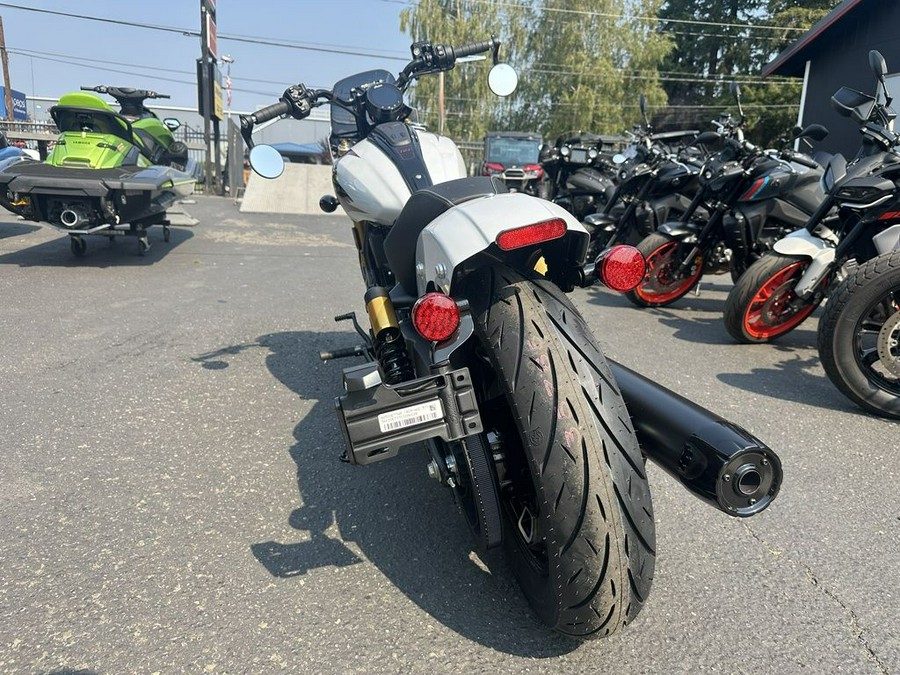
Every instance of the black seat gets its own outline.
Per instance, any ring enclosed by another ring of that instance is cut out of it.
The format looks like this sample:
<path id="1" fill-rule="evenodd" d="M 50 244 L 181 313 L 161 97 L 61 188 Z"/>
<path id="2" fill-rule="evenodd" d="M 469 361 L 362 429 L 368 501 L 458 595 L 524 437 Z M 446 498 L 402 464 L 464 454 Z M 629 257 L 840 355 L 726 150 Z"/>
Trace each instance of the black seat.
<path id="1" fill-rule="evenodd" d="M 415 268 L 415 258 L 417 239 L 422 230 L 437 217 L 454 206 L 472 199 L 507 192 L 507 187 L 496 177 L 474 177 L 449 181 L 416 191 L 411 196 L 401 211 L 385 240 L 385 256 L 396 280 L 409 295 L 416 295 L 417 291 Z"/>

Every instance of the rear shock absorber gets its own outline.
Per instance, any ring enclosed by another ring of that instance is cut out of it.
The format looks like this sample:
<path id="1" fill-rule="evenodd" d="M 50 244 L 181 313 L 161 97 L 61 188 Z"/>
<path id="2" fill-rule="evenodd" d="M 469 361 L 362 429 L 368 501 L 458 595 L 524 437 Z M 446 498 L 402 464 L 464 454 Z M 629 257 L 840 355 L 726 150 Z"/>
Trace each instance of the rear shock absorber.
<path id="1" fill-rule="evenodd" d="M 393 384 L 414 378 L 414 372 L 392 303 L 385 287 L 373 286 L 368 289 L 364 297 L 374 337 L 374 351 L 386 384 Z"/>

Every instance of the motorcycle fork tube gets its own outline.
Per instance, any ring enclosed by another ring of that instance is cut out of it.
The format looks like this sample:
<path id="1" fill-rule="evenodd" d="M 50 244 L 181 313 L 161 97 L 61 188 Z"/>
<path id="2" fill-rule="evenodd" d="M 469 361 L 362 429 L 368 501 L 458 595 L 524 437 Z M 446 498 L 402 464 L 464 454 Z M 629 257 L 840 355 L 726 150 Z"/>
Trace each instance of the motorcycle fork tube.
<path id="1" fill-rule="evenodd" d="M 825 198 L 819 206 L 809 218 L 804 226 L 807 231 L 812 234 L 817 226 L 822 222 L 825 216 L 830 210 L 835 202 L 831 195 L 826 195 Z"/>
<path id="2" fill-rule="evenodd" d="M 607 242 L 606 246 L 608 249 L 630 233 L 630 229 L 636 225 L 635 216 L 639 204 L 643 203 L 650 191 L 655 174 L 649 175 L 640 189 L 632 198 L 620 219 L 611 239 Z"/>
<path id="3" fill-rule="evenodd" d="M 680 222 L 685 223 L 689 223 L 694 214 L 705 199 L 706 195 L 705 188 L 701 187 L 696 194 L 681 217 Z"/>
<path id="4" fill-rule="evenodd" d="M 726 210 L 728 207 L 720 203 L 712 214 L 704 227 L 698 235 L 697 242 L 693 248 L 681 262 L 676 271 L 677 274 L 683 274 L 690 268 L 696 258 L 702 251 L 710 234 L 715 228 L 719 226 Z"/>
<path id="5" fill-rule="evenodd" d="M 678 267 L 677 272 L 683 274 L 692 265 L 695 258 L 706 246 L 708 237 L 714 230 L 714 228 L 719 227 L 725 215 L 737 201 L 740 195 L 743 191 L 743 187 L 742 181 L 735 181 L 732 191 L 724 201 L 719 202 L 716 208 L 699 235 L 697 243 L 694 248 Z"/>
<path id="6" fill-rule="evenodd" d="M 360 270 L 364 281 L 368 287 L 374 283 L 371 276 L 365 250 L 366 234 L 367 223 L 364 221 L 354 221 L 352 229 L 353 238 L 358 252 Z"/>
<path id="7" fill-rule="evenodd" d="M 619 186 L 617 185 L 614 190 L 612 197 L 608 200 L 604 207 L 603 212 L 604 215 L 609 215 L 611 212 L 615 204 L 619 201 L 620 197 L 621 190 Z"/>

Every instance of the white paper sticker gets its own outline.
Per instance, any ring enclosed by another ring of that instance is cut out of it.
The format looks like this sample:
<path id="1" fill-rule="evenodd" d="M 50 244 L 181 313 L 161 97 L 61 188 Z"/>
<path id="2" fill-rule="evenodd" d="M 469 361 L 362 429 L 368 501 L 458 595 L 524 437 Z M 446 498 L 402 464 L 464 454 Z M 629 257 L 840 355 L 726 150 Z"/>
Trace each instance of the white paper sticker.
<path id="1" fill-rule="evenodd" d="M 442 406 L 439 400 L 415 405 L 379 415 L 378 420 L 381 432 L 384 433 L 440 419 L 444 417 Z"/>

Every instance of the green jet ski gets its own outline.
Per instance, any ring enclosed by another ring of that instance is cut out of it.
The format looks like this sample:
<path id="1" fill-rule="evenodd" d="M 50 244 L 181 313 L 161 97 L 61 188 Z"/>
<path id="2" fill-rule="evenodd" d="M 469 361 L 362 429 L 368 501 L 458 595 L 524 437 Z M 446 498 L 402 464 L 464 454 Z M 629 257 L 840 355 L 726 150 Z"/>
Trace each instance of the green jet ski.
<path id="1" fill-rule="evenodd" d="M 73 253 L 80 257 L 87 249 L 84 235 L 137 236 L 141 255 L 150 249 L 146 230 L 152 225 L 162 225 L 164 241 L 170 240 L 166 210 L 178 200 L 191 194 L 199 174 L 197 162 L 188 158 L 187 146 L 174 138 L 172 132 L 181 125 L 175 118 L 160 119 L 143 105 L 146 99 L 170 97 L 153 91 L 97 85 L 64 95 L 49 112 L 61 133 L 45 162 L 16 157 L 0 162 L 0 205 L 25 219 L 45 223 L 69 235 Z M 97 94 L 106 94 L 116 99 L 120 106 L 118 114 Z"/>

